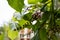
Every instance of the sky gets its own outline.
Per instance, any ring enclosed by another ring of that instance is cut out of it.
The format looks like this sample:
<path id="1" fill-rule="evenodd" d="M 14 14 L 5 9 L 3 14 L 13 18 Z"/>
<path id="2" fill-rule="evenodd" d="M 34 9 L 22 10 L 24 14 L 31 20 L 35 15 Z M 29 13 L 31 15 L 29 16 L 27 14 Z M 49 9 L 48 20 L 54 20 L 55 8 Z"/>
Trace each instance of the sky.
<path id="1" fill-rule="evenodd" d="M 8 4 L 7 0 L 0 0 L 0 26 L 4 24 L 2 23 L 9 22 L 10 21 L 13 15 L 13 13 L 16 11 Z M 27 7 L 28 5 L 27 0 L 24 1 L 24 2 Z"/>
<path id="2" fill-rule="evenodd" d="M 8 5 L 10 4 L 8 4 L 7 0 L 0 0 L 0 26 L 3 25 L 4 22 L 9 22 L 7 21 L 11 20 L 12 17 L 14 12 L 16 11 Z"/>

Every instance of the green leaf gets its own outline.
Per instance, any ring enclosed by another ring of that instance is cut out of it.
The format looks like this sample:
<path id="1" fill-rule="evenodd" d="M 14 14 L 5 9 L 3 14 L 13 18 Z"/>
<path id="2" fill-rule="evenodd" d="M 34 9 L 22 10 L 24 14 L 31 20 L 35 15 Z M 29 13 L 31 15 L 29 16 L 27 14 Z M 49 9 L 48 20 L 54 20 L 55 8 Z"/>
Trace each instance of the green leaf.
<path id="1" fill-rule="evenodd" d="M 22 17 L 26 20 L 31 21 L 32 15 L 32 13 L 27 13 L 29 14 L 26 14 Z"/>
<path id="2" fill-rule="evenodd" d="M 45 30 L 44 28 L 40 30 L 39 35 L 41 40 L 47 40 L 47 36 L 46 29 Z"/>
<path id="3" fill-rule="evenodd" d="M 4 34 L 1 34 L 0 36 L 0 40 L 4 40 Z"/>
<path id="4" fill-rule="evenodd" d="M 29 21 L 27 21 L 23 19 L 22 18 L 19 22 L 19 25 L 23 27 L 24 24 L 28 22 Z"/>
<path id="5" fill-rule="evenodd" d="M 24 26 L 30 29 L 34 26 L 31 25 L 26 25 L 28 26 Z"/>
<path id="6" fill-rule="evenodd" d="M 49 11 L 50 11 L 51 3 L 49 3 L 48 5 L 47 3 L 46 10 Z"/>
<path id="7" fill-rule="evenodd" d="M 42 2 L 44 0 L 39 0 L 39 2 Z"/>
<path id="8" fill-rule="evenodd" d="M 37 0 L 28 0 L 28 3 L 31 4 L 35 4 L 39 1 Z"/>
<path id="9" fill-rule="evenodd" d="M 44 13 L 42 17 L 42 20 L 43 22 L 48 20 L 50 16 L 50 12 L 48 11 L 44 12 Z"/>
<path id="10" fill-rule="evenodd" d="M 17 11 L 21 12 L 21 11 L 24 6 L 24 0 L 7 0 L 9 5 Z"/>
<path id="11" fill-rule="evenodd" d="M 18 31 L 14 31 L 10 30 L 8 32 L 8 37 L 12 40 L 14 40 L 18 35 Z"/>
<path id="12" fill-rule="evenodd" d="M 42 3 L 44 3 L 48 1 L 49 0 L 42 0 Z"/>
<path id="13" fill-rule="evenodd" d="M 12 20 L 14 21 L 18 20 L 14 17 L 12 17 Z"/>

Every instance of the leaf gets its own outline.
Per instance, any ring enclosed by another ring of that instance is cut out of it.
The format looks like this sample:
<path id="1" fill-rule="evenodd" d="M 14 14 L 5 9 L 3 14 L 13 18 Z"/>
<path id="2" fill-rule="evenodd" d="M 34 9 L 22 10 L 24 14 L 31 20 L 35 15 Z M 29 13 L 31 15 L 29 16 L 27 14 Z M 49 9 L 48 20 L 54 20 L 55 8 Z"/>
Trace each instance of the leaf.
<path id="1" fill-rule="evenodd" d="M 17 11 L 21 12 L 21 11 L 24 6 L 24 0 L 7 0 L 9 5 Z"/>
<path id="2" fill-rule="evenodd" d="M 46 10 L 49 11 L 50 11 L 51 3 L 49 3 L 48 5 L 47 3 Z"/>
<path id="3" fill-rule="evenodd" d="M 1 34 L 0 36 L 0 40 L 4 40 L 4 34 Z"/>
<path id="4" fill-rule="evenodd" d="M 48 1 L 49 0 L 42 0 L 42 3 L 44 3 Z"/>
<path id="5" fill-rule="evenodd" d="M 42 2 L 44 0 L 39 0 L 39 2 Z"/>
<path id="6" fill-rule="evenodd" d="M 11 40 L 15 39 L 18 35 L 18 31 L 14 31 L 10 30 L 8 32 L 8 36 Z"/>
<path id="7" fill-rule="evenodd" d="M 26 20 L 31 21 L 32 15 L 32 13 L 27 13 L 29 14 L 26 14 L 22 17 Z"/>
<path id="8" fill-rule="evenodd" d="M 35 4 L 39 1 L 37 0 L 28 0 L 28 3 L 31 4 Z"/>
<path id="9" fill-rule="evenodd" d="M 18 20 L 14 17 L 12 17 L 12 20 L 14 21 Z"/>
<path id="10" fill-rule="evenodd" d="M 45 30 L 44 28 L 40 30 L 39 35 L 41 40 L 47 40 L 47 36 L 46 29 Z"/>
<path id="11" fill-rule="evenodd" d="M 23 19 L 22 18 L 19 22 L 19 25 L 23 27 L 23 25 L 27 22 L 29 22 Z"/>
<path id="12" fill-rule="evenodd" d="M 28 25 L 24 27 L 31 29 L 33 26 L 31 25 Z"/>
<path id="13" fill-rule="evenodd" d="M 50 12 L 48 11 L 44 12 L 44 13 L 42 17 L 42 20 L 43 22 L 48 20 L 50 16 Z"/>

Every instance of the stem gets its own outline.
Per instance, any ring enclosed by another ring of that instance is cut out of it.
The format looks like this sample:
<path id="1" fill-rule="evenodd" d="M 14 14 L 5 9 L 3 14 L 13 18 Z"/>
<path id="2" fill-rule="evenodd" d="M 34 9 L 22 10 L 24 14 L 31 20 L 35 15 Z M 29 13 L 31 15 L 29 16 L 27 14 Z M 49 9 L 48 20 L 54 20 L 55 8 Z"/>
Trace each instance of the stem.
<path id="1" fill-rule="evenodd" d="M 51 0 L 52 4 L 52 12 L 54 12 L 54 0 Z"/>
<path id="2" fill-rule="evenodd" d="M 50 27 L 54 27 L 53 26 L 55 22 L 54 18 L 55 20 L 54 15 L 54 0 L 51 0 L 51 4 L 52 2 L 51 7 L 51 13 L 50 17 L 51 15 L 50 23 Z"/>
<path id="3" fill-rule="evenodd" d="M 49 0 L 49 2 L 44 4 L 42 8 L 41 7 L 40 11 L 45 11 L 44 8 L 47 7 L 45 6 L 51 2 Z"/>

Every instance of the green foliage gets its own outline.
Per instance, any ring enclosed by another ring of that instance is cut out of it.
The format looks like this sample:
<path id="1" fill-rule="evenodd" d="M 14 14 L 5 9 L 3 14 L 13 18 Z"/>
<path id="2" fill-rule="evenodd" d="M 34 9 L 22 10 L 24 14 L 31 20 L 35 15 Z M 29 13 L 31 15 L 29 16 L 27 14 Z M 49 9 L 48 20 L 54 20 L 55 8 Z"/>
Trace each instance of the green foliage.
<path id="1" fill-rule="evenodd" d="M 48 20 L 50 16 L 50 12 L 46 11 L 43 15 L 42 17 L 42 21 L 47 21 Z"/>
<path id="2" fill-rule="evenodd" d="M 20 19 L 22 20 L 18 21 L 20 26 L 23 27 L 24 24 L 28 22 L 29 21 L 27 21 L 23 19 Z"/>
<path id="3" fill-rule="evenodd" d="M 28 0 L 28 3 L 31 4 L 35 4 L 40 1 L 37 0 Z"/>
<path id="4" fill-rule="evenodd" d="M 43 3 L 47 2 L 49 0 L 42 0 Z"/>
<path id="5" fill-rule="evenodd" d="M 60 30 L 59 27 L 60 29 L 60 10 L 57 9 L 56 11 L 54 8 L 54 4 L 55 6 L 54 1 L 55 0 L 28 0 L 28 2 L 29 4 L 33 4 L 35 5 L 30 5 L 30 6 L 26 8 L 28 9 L 25 9 L 26 5 L 25 7 L 24 4 L 24 0 L 7 0 L 10 6 L 16 10 L 17 11 L 22 13 L 24 13 L 20 15 L 22 15 L 20 20 L 16 19 L 13 15 L 13 19 L 11 20 L 15 20 L 13 21 L 18 23 L 16 24 L 20 26 L 18 27 L 26 28 L 24 27 L 31 28 L 32 28 L 35 33 L 35 36 L 31 39 L 34 40 L 58 40 L 56 35 L 56 31 L 57 32 L 60 33 Z M 7 33 L 7 29 L 8 31 L 8 37 L 13 40 L 17 37 L 18 33 L 18 31 L 13 31 L 8 28 L 5 29 Z M 36 20 L 37 21 L 34 25 L 33 22 Z M 24 9 L 22 12 L 23 6 L 24 8 Z M 55 30 L 59 30 L 59 31 L 59 32 L 57 31 Z M 25 12 L 29 11 L 28 12 L 28 13 Z M 46 26 L 47 24 L 48 26 L 49 27 Z M 42 13 L 43 11 L 43 15 Z M 46 4 L 46 5 L 45 6 L 45 4 Z M 26 14 L 25 15 L 25 13 L 26 13 Z M 19 28 L 19 30 L 20 30 L 20 29 Z"/>
<path id="6" fill-rule="evenodd" d="M 27 13 L 29 14 L 25 14 L 23 17 L 23 19 L 28 20 L 26 21 L 31 21 L 32 15 L 32 13 Z"/>
<path id="7" fill-rule="evenodd" d="M 44 29 L 41 29 L 39 33 L 40 37 L 41 40 L 48 40 L 47 35 L 46 29 L 42 28 Z"/>
<path id="8" fill-rule="evenodd" d="M 4 34 L 0 34 L 0 40 L 4 40 Z"/>
<path id="9" fill-rule="evenodd" d="M 10 30 L 8 32 L 8 37 L 12 40 L 14 40 L 18 35 L 18 31 L 14 31 Z"/>
<path id="10" fill-rule="evenodd" d="M 53 36 L 53 40 L 57 40 L 57 37 L 55 36 Z"/>
<path id="11" fill-rule="evenodd" d="M 16 10 L 16 11 L 21 12 L 23 7 L 24 7 L 24 0 L 7 0 L 10 6 Z"/>

